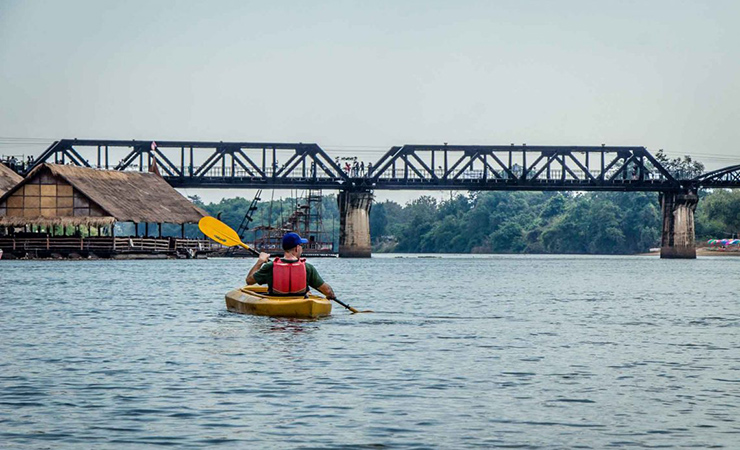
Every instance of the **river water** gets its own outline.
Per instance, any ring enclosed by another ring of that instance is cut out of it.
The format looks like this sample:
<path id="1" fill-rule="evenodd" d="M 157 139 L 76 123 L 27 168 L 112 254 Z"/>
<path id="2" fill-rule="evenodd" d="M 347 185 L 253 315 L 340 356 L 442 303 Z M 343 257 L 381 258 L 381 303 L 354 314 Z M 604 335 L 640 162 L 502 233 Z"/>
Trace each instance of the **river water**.
<path id="1" fill-rule="evenodd" d="M 740 258 L 723 257 L 665 261 L 654 257 L 547 256 L 451 256 L 385 255 L 366 260 L 316 259 L 312 261 L 344 302 L 376 313 L 352 315 L 337 305 L 329 318 L 311 321 L 247 316 L 226 312 L 223 293 L 241 284 L 253 260 L 77 261 L 0 261 L 0 448 L 136 448 L 171 445 L 180 448 L 567 448 L 714 447 L 739 448 L 740 439 Z"/>

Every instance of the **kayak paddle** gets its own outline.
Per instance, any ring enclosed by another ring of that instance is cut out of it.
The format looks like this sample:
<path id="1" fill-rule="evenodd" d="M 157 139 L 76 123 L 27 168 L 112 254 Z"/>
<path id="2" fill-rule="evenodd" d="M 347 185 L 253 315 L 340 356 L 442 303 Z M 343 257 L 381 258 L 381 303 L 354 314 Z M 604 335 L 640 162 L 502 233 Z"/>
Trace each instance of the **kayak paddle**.
<path id="1" fill-rule="evenodd" d="M 217 219 L 206 215 L 205 217 L 201 218 L 198 225 L 201 232 L 213 240 L 227 247 L 240 246 L 244 248 L 256 256 L 259 256 L 259 252 L 243 243 L 236 232 L 229 226 Z"/>
<path id="2" fill-rule="evenodd" d="M 338 303 L 342 306 L 351 311 L 353 314 L 358 313 L 372 313 L 375 311 L 369 310 L 360 311 L 350 306 L 335 298 L 334 298 L 330 300 L 332 300 Z"/>

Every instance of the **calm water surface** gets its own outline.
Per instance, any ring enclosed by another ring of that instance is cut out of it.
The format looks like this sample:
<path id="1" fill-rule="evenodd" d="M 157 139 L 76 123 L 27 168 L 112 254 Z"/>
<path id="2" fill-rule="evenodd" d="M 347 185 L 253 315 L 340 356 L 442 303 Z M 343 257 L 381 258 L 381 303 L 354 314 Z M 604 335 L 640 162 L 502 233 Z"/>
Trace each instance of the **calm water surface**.
<path id="1" fill-rule="evenodd" d="M 666 261 L 651 257 L 568 257 L 509 256 L 424 258 L 392 255 L 365 260 L 314 259 L 314 263 L 343 300 L 360 309 L 373 308 L 376 314 L 351 315 L 339 306 L 328 319 L 302 321 L 228 314 L 222 294 L 240 284 L 254 260 L 124 261 L 0 261 L 0 448 L 136 448 L 171 445 L 181 448 L 523 448 L 740 447 L 740 258 L 702 258 L 691 261 Z"/>

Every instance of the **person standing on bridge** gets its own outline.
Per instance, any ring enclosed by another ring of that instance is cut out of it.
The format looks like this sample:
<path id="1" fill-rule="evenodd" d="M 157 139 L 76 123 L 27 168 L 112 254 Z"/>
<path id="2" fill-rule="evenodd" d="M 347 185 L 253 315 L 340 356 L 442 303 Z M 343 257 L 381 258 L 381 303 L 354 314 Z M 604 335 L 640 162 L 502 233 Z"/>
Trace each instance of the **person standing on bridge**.
<path id="1" fill-rule="evenodd" d="M 268 284 L 268 294 L 273 295 L 298 296 L 307 294 L 310 287 L 319 290 L 329 299 L 337 299 L 330 285 L 323 280 L 316 269 L 301 256 L 303 250 L 302 245 L 309 242 L 296 233 L 291 232 L 284 235 L 282 242 L 284 253 L 283 258 L 277 258 L 269 263 L 270 254 L 261 252 L 256 263 L 249 272 L 246 278 L 247 285 L 260 284 Z"/>

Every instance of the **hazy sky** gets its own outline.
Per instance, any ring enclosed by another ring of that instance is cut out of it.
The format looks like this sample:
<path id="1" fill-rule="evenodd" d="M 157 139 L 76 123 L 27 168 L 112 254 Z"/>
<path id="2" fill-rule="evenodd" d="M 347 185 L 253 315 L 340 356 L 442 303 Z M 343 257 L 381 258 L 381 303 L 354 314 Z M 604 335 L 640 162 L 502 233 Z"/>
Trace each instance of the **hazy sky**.
<path id="1" fill-rule="evenodd" d="M 216 140 L 316 142 L 333 155 L 359 154 L 364 160 L 376 159 L 391 146 L 407 143 L 641 145 L 653 151 L 663 148 L 671 157 L 690 153 L 712 169 L 740 163 L 740 50 L 740 1 L 371 1 L 272 2 L 224 1 L 30 1 L 0 0 L 0 153 L 33 152 L 30 146 L 61 138 Z M 34 138 L 20 147 L 6 138 Z"/>

